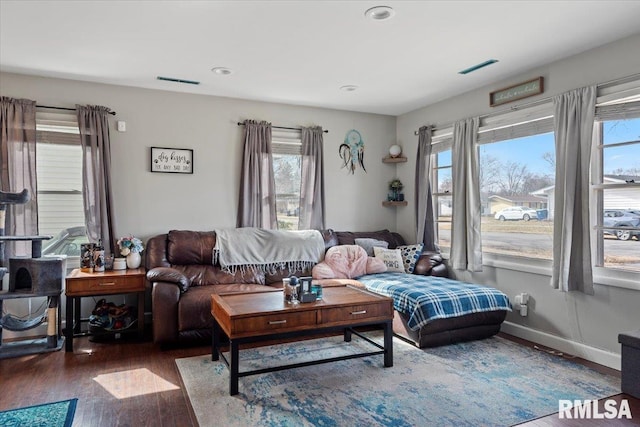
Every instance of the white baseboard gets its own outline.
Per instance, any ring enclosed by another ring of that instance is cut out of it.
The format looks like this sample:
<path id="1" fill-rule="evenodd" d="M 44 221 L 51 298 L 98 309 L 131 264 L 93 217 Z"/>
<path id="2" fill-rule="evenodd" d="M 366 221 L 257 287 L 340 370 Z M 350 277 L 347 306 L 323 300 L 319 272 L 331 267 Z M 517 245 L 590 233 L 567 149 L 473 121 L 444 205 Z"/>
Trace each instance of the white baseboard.
<path id="1" fill-rule="evenodd" d="M 501 327 L 501 332 L 515 336 L 569 354 L 577 356 L 582 358 L 617 370 L 621 370 L 621 355 L 573 341 L 510 322 L 504 321 Z"/>

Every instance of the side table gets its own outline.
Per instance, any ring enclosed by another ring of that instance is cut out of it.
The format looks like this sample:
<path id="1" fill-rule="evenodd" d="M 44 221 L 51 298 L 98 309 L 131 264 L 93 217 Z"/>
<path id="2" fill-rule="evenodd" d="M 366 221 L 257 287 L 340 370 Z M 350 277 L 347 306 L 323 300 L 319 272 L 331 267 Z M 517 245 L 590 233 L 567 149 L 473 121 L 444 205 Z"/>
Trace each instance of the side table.
<path id="1" fill-rule="evenodd" d="M 146 281 L 145 268 L 90 273 L 83 272 L 79 269 L 74 269 L 66 278 L 65 284 L 66 308 L 65 351 L 73 352 L 73 337 L 81 334 L 81 298 L 86 297 L 136 293 L 138 297 L 137 305 L 138 309 L 137 327 L 138 337 L 142 340 L 144 333 L 144 301 Z"/>

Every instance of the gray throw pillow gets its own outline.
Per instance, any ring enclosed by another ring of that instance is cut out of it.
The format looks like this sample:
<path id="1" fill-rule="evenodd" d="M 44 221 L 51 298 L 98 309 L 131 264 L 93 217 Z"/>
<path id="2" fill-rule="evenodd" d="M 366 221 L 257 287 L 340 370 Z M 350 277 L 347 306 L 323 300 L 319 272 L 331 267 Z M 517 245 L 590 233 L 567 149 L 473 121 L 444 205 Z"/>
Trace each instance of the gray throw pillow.
<path id="1" fill-rule="evenodd" d="M 374 247 L 378 247 L 387 249 L 389 244 L 387 241 L 379 240 L 371 238 L 356 238 L 354 240 L 355 244 L 364 248 L 368 256 L 374 256 Z"/>

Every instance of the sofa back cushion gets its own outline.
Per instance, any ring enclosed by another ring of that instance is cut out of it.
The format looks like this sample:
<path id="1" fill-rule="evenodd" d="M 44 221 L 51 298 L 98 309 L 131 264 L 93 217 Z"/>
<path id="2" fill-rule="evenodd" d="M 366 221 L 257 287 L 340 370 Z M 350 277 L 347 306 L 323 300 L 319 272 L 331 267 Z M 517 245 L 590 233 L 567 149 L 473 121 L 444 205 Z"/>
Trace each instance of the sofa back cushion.
<path id="1" fill-rule="evenodd" d="M 212 230 L 207 232 L 199 231 L 173 230 L 167 234 L 167 259 L 171 264 L 186 265 L 194 264 L 213 265 L 213 249 L 216 242 L 215 234 Z"/>
<path id="2" fill-rule="evenodd" d="M 368 238 L 385 241 L 389 243 L 388 247 L 392 249 L 398 246 L 405 245 L 406 243 L 403 237 L 399 234 L 386 229 L 372 232 L 360 232 L 340 231 L 334 232 L 340 245 L 355 245 L 355 238 Z"/>

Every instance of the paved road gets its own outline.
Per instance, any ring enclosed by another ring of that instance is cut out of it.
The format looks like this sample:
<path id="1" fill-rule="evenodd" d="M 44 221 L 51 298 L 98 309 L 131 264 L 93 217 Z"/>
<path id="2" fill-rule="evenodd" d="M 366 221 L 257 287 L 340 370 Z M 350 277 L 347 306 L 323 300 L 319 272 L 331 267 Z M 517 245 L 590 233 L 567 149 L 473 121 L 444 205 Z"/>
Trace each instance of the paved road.
<path id="1" fill-rule="evenodd" d="M 550 255 L 552 251 L 552 239 L 551 235 L 541 234 L 507 233 L 503 232 L 485 232 L 483 235 L 483 246 L 495 248 L 501 251 L 516 252 L 534 252 L 543 253 L 548 252 Z M 640 241 L 636 240 L 621 241 L 607 236 L 604 241 L 604 245 L 605 255 L 612 256 L 636 257 L 640 259 Z M 450 234 L 449 230 L 442 230 L 441 236 L 445 241 L 450 241 Z"/>

